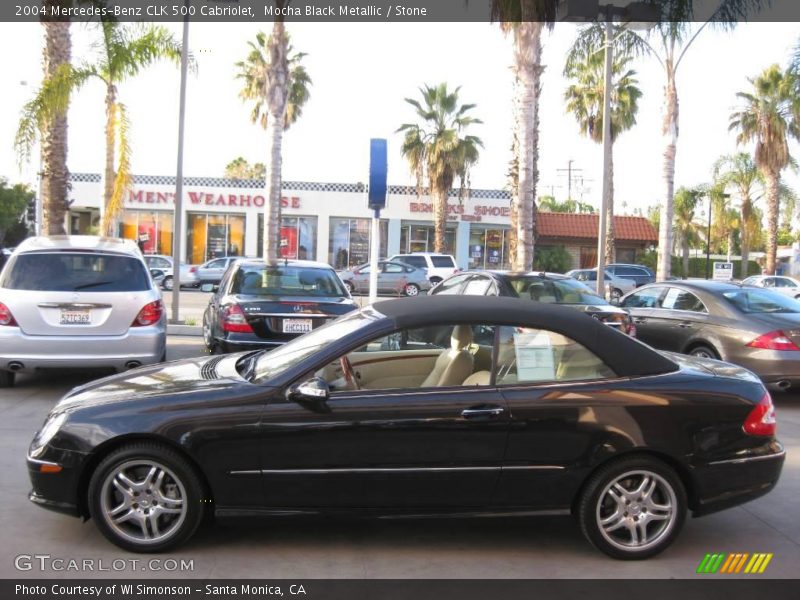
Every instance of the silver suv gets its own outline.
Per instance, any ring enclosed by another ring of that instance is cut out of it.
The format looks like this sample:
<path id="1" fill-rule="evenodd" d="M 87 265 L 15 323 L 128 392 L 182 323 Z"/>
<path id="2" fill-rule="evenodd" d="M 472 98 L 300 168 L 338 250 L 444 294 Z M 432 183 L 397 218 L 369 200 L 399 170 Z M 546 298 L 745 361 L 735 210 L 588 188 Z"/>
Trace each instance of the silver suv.
<path id="1" fill-rule="evenodd" d="M 388 261 L 402 262 L 417 268 L 423 269 L 427 269 L 427 276 L 429 281 L 434 285 L 455 273 L 460 272 L 453 255 L 425 252 L 415 252 L 417 253 L 397 254 L 389 258 Z"/>
<path id="2" fill-rule="evenodd" d="M 160 291 L 151 278 L 140 251 L 132 241 L 89 236 L 30 237 L 18 246 L 0 275 L 0 388 L 13 385 L 15 372 L 31 372 L 40 368 L 81 368 L 108 367 L 120 370 L 163 361 L 166 353 L 166 318 Z"/>

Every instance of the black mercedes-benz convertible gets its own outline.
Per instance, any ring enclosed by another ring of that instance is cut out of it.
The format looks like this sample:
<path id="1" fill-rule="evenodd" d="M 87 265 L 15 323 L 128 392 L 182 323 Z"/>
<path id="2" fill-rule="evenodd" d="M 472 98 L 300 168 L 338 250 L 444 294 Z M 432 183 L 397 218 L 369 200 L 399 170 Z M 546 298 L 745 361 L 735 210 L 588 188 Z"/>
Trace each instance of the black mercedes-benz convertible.
<path id="1" fill-rule="evenodd" d="M 376 515 L 503 514 L 561 511 L 574 513 L 589 541 L 611 557 L 630 559 L 645 558 L 664 550 L 678 535 L 688 510 L 697 516 L 755 499 L 775 487 L 784 461 L 784 449 L 775 438 L 775 412 L 768 391 L 751 372 L 726 363 L 659 352 L 572 309 L 509 298 L 442 296 L 384 301 L 334 320 L 270 352 L 258 351 L 185 360 L 141 368 L 74 388 L 55 406 L 29 448 L 28 465 L 33 488 L 29 498 L 40 506 L 94 519 L 105 537 L 131 551 L 150 552 L 172 548 L 192 536 L 208 509 L 218 516 L 355 513 Z"/>

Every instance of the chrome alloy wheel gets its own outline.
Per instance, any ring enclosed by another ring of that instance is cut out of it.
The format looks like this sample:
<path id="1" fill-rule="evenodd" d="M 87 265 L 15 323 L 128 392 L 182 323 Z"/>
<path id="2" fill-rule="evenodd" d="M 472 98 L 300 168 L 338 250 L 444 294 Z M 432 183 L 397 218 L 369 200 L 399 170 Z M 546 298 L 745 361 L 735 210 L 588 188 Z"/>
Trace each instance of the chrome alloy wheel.
<path id="1" fill-rule="evenodd" d="M 155 461 L 142 459 L 127 461 L 116 467 L 107 475 L 102 484 L 100 502 L 102 517 L 113 531 L 122 538 L 143 545 L 155 544 L 171 538 L 181 527 L 187 515 L 186 491 L 183 484 L 172 471 Z"/>
<path id="2" fill-rule="evenodd" d="M 678 503 L 675 491 L 666 479 L 651 471 L 643 470 L 626 472 L 612 480 L 603 490 L 599 497 L 595 511 L 599 530 L 604 539 L 614 547 L 631 552 L 643 551 L 657 544 L 671 532 L 676 522 L 677 508 Z"/>

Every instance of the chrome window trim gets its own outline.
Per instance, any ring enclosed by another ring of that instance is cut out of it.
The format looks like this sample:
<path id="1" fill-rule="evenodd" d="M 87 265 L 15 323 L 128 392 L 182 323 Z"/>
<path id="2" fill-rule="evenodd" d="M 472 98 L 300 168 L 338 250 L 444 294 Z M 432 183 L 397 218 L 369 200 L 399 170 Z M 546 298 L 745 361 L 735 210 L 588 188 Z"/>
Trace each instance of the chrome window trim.
<path id="1" fill-rule="evenodd" d="M 510 466 L 478 466 L 456 467 L 404 467 L 328 468 L 286 469 L 272 469 L 229 471 L 229 475 L 292 475 L 307 474 L 311 475 L 324 474 L 387 473 L 425 473 L 458 472 L 468 471 L 472 472 L 532 470 L 564 470 L 565 466 L 557 465 L 514 465 Z"/>

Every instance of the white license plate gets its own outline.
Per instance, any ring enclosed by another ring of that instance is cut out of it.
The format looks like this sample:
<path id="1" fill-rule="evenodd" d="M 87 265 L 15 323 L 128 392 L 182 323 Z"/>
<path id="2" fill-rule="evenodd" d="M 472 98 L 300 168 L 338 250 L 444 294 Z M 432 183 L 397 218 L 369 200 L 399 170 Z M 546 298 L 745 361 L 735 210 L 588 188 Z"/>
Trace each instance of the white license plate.
<path id="1" fill-rule="evenodd" d="M 60 324 L 65 325 L 76 325 L 91 324 L 90 312 L 89 309 L 78 310 L 74 309 L 62 309 L 60 315 Z"/>
<path id="2" fill-rule="evenodd" d="M 283 319 L 282 325 L 283 333 L 289 333 L 293 334 L 310 332 L 312 329 L 312 319 Z"/>

